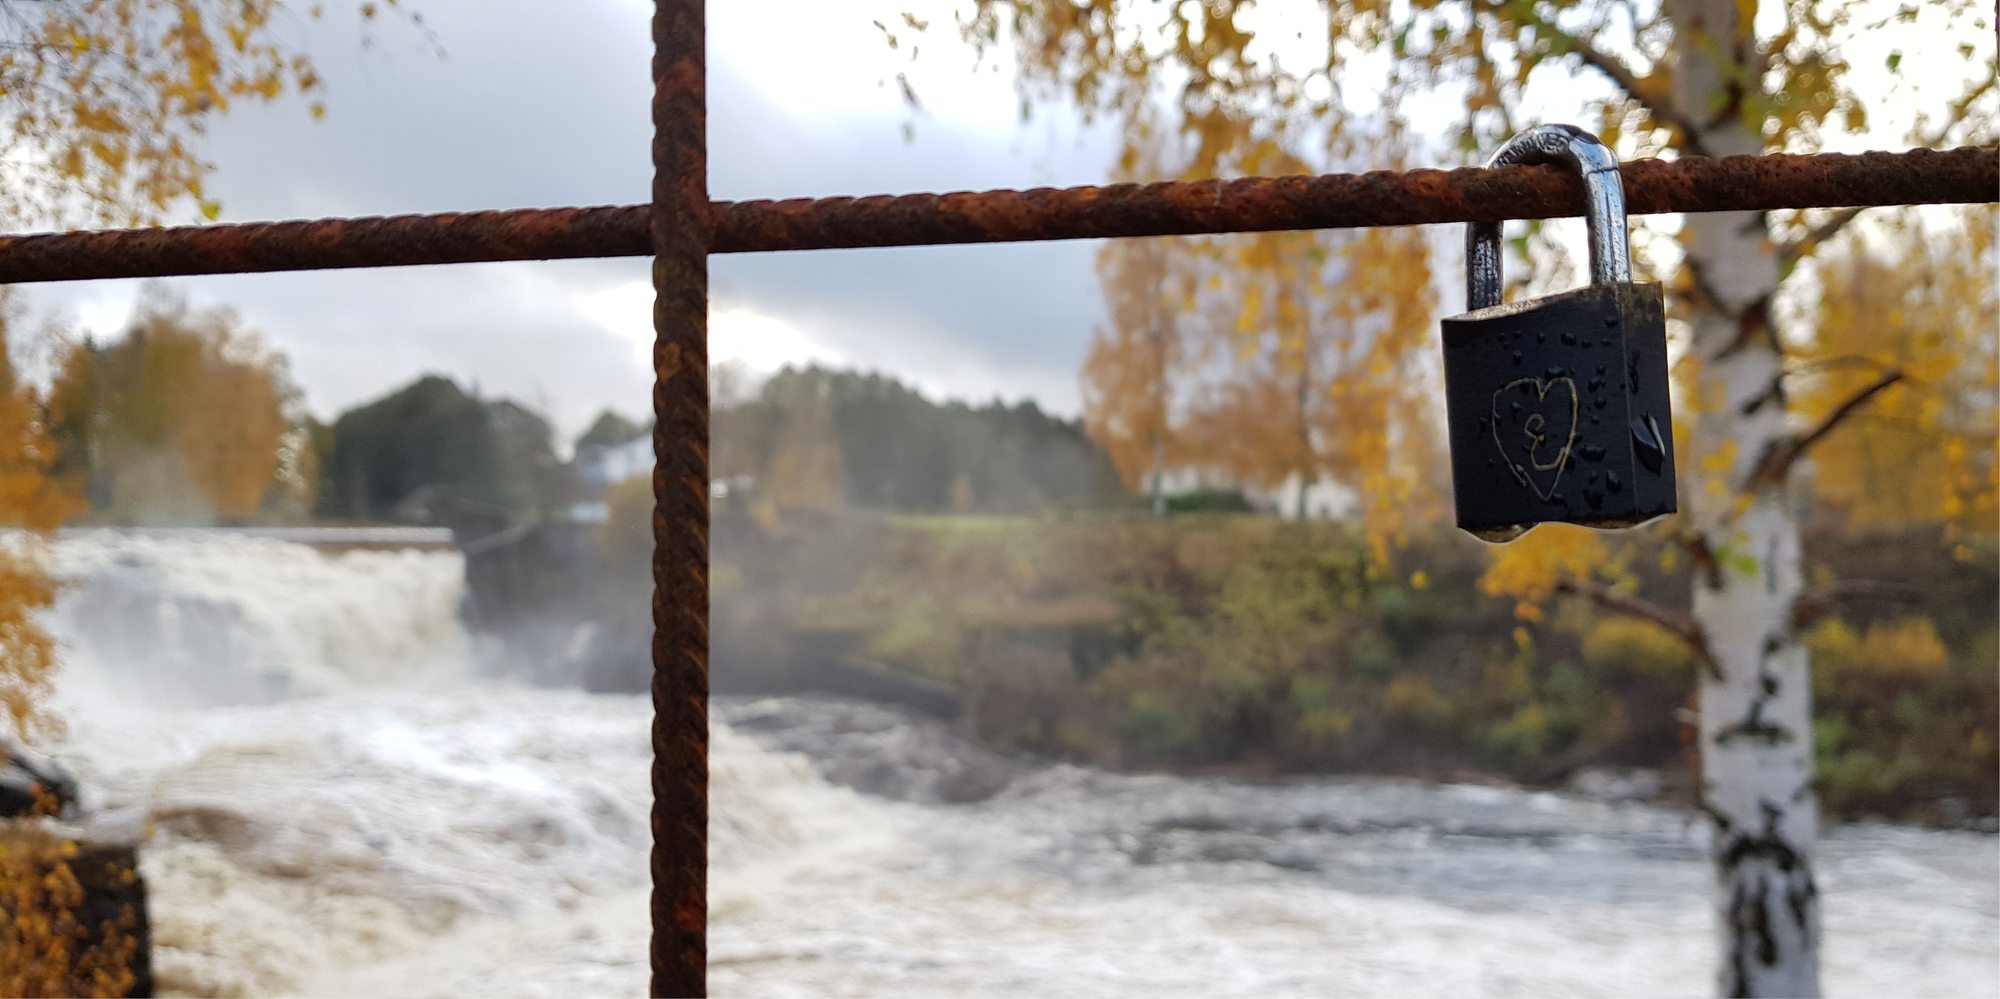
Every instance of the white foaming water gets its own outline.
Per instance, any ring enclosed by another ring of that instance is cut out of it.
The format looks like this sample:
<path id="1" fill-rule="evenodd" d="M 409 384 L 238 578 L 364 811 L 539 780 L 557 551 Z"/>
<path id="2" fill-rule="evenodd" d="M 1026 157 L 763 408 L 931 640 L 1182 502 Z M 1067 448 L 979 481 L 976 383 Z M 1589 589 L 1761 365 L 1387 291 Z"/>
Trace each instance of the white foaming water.
<path id="1" fill-rule="evenodd" d="M 1676 812 L 1540 794 L 1388 781 L 1313 781 L 1273 785 L 1116 774 L 1022 761 L 1000 795 L 971 806 L 884 800 L 827 782 L 816 763 L 868 787 L 932 788 L 886 770 L 935 766 L 950 733 L 887 709 L 824 699 L 719 702 L 712 740 L 711 987 L 717 995 L 1709 994 L 1712 956 L 1701 826 Z M 642 698 L 436 681 L 442 651 L 468 647 L 455 615 L 456 555 L 332 556 L 280 544 L 169 547 L 105 541 L 61 564 L 153 572 L 160 600 L 226 620 L 262 655 L 221 660 L 278 670 L 318 696 L 216 706 L 116 696 L 119 683 L 72 684 L 66 696 L 72 732 L 60 755 L 85 777 L 103 826 L 153 821 L 142 864 L 150 885 L 159 984 L 168 995 L 639 995 L 645 992 L 648 706 Z M 1830 994 L 1995 995 L 2000 977 L 2000 859 L 1992 836 L 1873 827 L 1838 831 L 1824 846 Z M 199 672 L 198 654 L 169 650 L 175 668 Z M 106 623 L 64 607 L 66 628 Z M 157 613 L 135 599 L 118 614 Z"/>
<path id="2" fill-rule="evenodd" d="M 350 550 L 333 555 L 293 542 L 226 533 L 93 531 L 66 532 L 56 547 L 55 572 L 66 584 L 55 614 L 73 673 L 141 693 L 149 703 L 188 706 L 260 702 L 409 682 L 433 671 L 463 667 L 468 644 L 457 614 L 464 594 L 464 560 L 456 551 Z"/>

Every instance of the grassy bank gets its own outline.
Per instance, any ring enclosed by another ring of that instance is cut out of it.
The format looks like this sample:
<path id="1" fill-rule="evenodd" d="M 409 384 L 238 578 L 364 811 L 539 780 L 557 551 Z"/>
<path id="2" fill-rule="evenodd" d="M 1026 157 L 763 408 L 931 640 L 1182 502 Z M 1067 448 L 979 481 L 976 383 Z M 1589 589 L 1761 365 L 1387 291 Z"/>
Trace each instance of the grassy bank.
<path id="1" fill-rule="evenodd" d="M 1277 772 L 1487 773 L 1531 784 L 1557 783 L 1584 765 L 1641 766 L 1688 772 L 1693 659 L 1677 638 L 1651 623 L 1607 614 L 1583 600 L 1558 600 L 1539 624 L 1517 622 L 1511 602 L 1481 596 L 1474 583 L 1487 565 L 1481 544 L 1441 529 L 1396 552 L 1392 568 L 1372 562 L 1360 534 L 1341 523 L 1293 523 L 1251 516 L 1203 515 L 1167 519 L 885 518 L 839 527 L 783 524 L 785 561 L 815 563 L 816 535 L 839 536 L 838 582 L 792 601 L 787 615 L 801 630 L 848 632 L 868 665 L 948 683 L 963 693 L 977 733 L 994 743 L 1113 766 Z M 1809 634 L 1815 657 L 1819 770 L 1823 802 L 1832 814 L 1949 823 L 1995 814 L 1996 592 L 1995 556 L 1916 531 L 1894 536 L 1812 538 L 1807 559 L 1825 597 Z M 1619 537 L 1622 586 L 1659 604 L 1685 607 L 1688 586 L 1671 553 L 1646 531 Z"/>

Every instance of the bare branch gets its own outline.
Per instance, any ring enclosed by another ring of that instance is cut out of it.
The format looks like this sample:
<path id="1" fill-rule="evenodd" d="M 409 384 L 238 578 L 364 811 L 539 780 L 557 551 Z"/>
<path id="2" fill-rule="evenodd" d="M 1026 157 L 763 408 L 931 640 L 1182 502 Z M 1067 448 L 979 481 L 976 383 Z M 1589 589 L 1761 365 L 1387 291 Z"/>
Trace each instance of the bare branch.
<path id="1" fill-rule="evenodd" d="M 1810 372 L 1845 367 L 1864 367 L 1883 372 L 1894 370 L 1893 365 L 1868 356 L 1851 354 L 1804 360 L 1788 361 L 1783 372 L 1784 377 L 1792 377 Z"/>
<path id="2" fill-rule="evenodd" d="M 1709 648 L 1703 630 L 1691 614 L 1671 609 L 1640 598 L 1620 593 L 1604 585 L 1584 580 L 1567 580 L 1557 583 L 1556 592 L 1583 596 L 1607 611 L 1652 622 L 1673 634 L 1688 645 L 1698 664 L 1714 678 L 1721 679 L 1720 667 Z"/>
<path id="3" fill-rule="evenodd" d="M 1822 439 L 1860 406 L 1877 394 L 1905 378 L 1904 372 L 1900 369 L 1891 369 L 1865 388 L 1859 391 L 1831 411 L 1814 427 L 1799 437 L 1794 447 L 1801 454 Z"/>
<path id="4" fill-rule="evenodd" d="M 1746 492 L 1774 487 L 1783 482 L 1793 466 L 1812 447 L 1875 395 L 1905 378 L 1904 371 L 1892 368 L 1875 381 L 1838 405 L 1817 424 L 1803 433 L 1772 442 L 1746 486 Z"/>
<path id="5" fill-rule="evenodd" d="M 1645 86 L 1644 82 L 1621 60 L 1598 47 L 1593 38 L 1570 34 L 1545 19 L 1536 19 L 1536 29 L 1579 57 L 1585 65 L 1601 73 L 1623 92 L 1647 111 L 1658 122 L 1680 132 L 1680 149 L 1684 155 L 1710 156 L 1701 140 L 1702 129 L 1694 120 L 1681 113 L 1668 97 Z"/>
<path id="6" fill-rule="evenodd" d="M 1779 251 L 1781 267 L 1789 266 L 1809 255 L 1826 242 L 1835 236 L 1865 211 L 1865 207 L 1851 207 L 1836 212 L 1826 221 L 1794 240 L 1783 245 Z"/>
<path id="7" fill-rule="evenodd" d="M 1698 531 L 1683 529 L 1674 531 L 1670 535 L 1670 539 L 1688 552 L 1701 572 L 1703 581 L 1712 590 L 1720 589 L 1724 583 L 1720 562 L 1709 545 L 1704 534 Z"/>
<path id="8" fill-rule="evenodd" d="M 1867 209 L 1861 207 L 1852 207 L 1841 210 L 1796 239 L 1780 247 L 1779 255 L 1782 266 L 1789 266 L 1809 255 L 1840 232 Z M 1930 135 L 1918 137 L 1917 146 L 1924 148 L 1940 148 L 1950 137 L 1951 131 L 1968 118 L 1974 105 L 1984 94 L 2000 85 L 2000 65 L 1995 65 L 1983 79 L 1969 86 L 1966 92 L 1950 105 L 1950 115 Z"/>

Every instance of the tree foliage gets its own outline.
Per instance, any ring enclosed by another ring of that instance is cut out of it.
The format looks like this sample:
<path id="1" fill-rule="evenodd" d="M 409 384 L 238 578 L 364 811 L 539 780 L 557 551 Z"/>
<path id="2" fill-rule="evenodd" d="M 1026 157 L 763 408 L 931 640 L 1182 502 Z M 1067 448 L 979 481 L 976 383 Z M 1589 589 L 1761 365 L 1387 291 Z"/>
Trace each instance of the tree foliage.
<path id="1" fill-rule="evenodd" d="M 271 0 L 0 0 L 0 156 L 8 165 L 0 210 L 8 219 L 66 224 L 135 226 L 158 222 L 180 203 L 192 200 L 206 218 L 214 219 L 221 208 L 203 189 L 214 168 L 200 156 L 200 144 L 212 122 L 239 101 L 269 101 L 289 92 L 308 95 L 314 116 L 324 114 L 322 79 L 288 33 L 297 29 L 298 5 Z M 354 8 L 364 23 L 399 5 L 400 0 L 357 3 Z M 308 18 L 323 17 L 324 4 L 313 3 L 303 11 Z"/>
<path id="2" fill-rule="evenodd" d="M 959 36 L 983 54 L 1012 48 L 1025 107 L 1061 101 L 1117 129 L 1124 143 L 1115 176 L 1143 180 L 1399 166 L 1421 145 L 1407 133 L 1406 108 L 1428 101 L 1462 108 L 1445 135 L 1448 148 L 1473 161 L 1522 128 L 1531 85 L 1566 85 L 1622 156 L 1710 153 L 1700 138 L 1723 122 L 1742 122 L 1769 148 L 1808 152 L 1887 115 L 1919 145 L 1991 142 L 1999 103 L 1986 9 L 1963 0 L 1883 12 L 1855 0 L 1782 0 L 1718 38 L 1708 38 L 1697 5 L 1554 0 L 1532 3 L 1351 0 L 1291 5 L 1224 0 L 1155 4 L 1101 0 L 975 0 L 955 24 Z M 1417 410 L 1431 388 L 1413 359 L 1432 319 L 1430 248 L 1411 233 L 1370 233 L 1355 238 L 1365 250 L 1281 246 L 1339 241 L 1326 235 L 1280 234 L 1108 244 L 1099 260 L 1112 325 L 1100 331 L 1084 373 L 1091 426 L 1131 482 L 1152 462 L 1151 438 L 1159 433 L 1174 461 L 1199 465 L 1218 458 L 1254 479 L 1316 461 L 1361 489 L 1373 515 L 1438 514 L 1442 504 L 1411 501 L 1425 486 L 1406 459 L 1398 470 L 1382 456 L 1436 446 Z M 1921 78 L 1904 72 L 1899 53 L 1890 58 L 1891 95 L 1856 93 L 1842 46 L 1889 22 L 1915 24 L 1960 42 L 1938 50 Z M 1323 332 L 1359 364 L 1325 368 L 1311 401 L 1277 388 L 1305 377 L 1314 308 L 1346 311 Z M 1807 256 L 1854 213 L 1779 212 L 1773 228 L 1794 258 Z M 1546 226 L 1532 225 L 1512 246 L 1538 268 L 1509 288 L 1512 295 L 1562 277 L 1564 258 Z M 1727 81 L 1717 107 L 1682 107 L 1675 87 L 1691 75 L 1719 74 Z M 1307 272 L 1304 253 L 1381 265 L 1371 273 Z M 1640 225 L 1638 262 L 1671 271 L 1676 257 Z M 1210 312 L 1234 313 L 1237 338 L 1208 336 L 1186 319 Z M 1339 442 L 1299 432 L 1327 396 L 1326 422 L 1340 428 Z M 1214 439 L 1204 444 L 1192 433 L 1203 400 L 1219 418 Z M 1702 295 L 1701 275 L 1681 270 L 1674 287 L 1682 304 Z M 1372 339 L 1353 322 L 1372 313 L 1399 335 Z M 929 32 L 931 24 L 908 16 L 889 37 Z M 1397 409 L 1409 410 L 1408 430 L 1388 428 Z M 1203 376 L 1223 384 L 1201 401 Z M 1374 374 L 1364 392 L 1343 381 Z"/>
<path id="3" fill-rule="evenodd" d="M 46 570 L 47 553 L 39 535 L 51 531 L 86 507 L 72 483 L 55 474 L 57 448 L 46 421 L 41 393 L 17 377 L 11 349 L 23 338 L 18 331 L 25 314 L 11 292 L 0 292 L 0 526 L 17 532 L 0 544 L 0 702 L 15 733 L 25 739 L 58 731 L 59 721 L 42 710 L 57 663 L 55 642 L 42 626 L 39 617 L 53 605 L 56 587 Z"/>
<path id="4" fill-rule="evenodd" d="M 2000 418 L 2000 297 L 1996 297 L 1995 211 L 1989 206 L 1937 218 L 1910 212 L 1899 213 L 1867 237 L 1845 237 L 1815 260 L 1818 291 L 1801 323 L 1803 341 L 1792 357 L 1804 377 L 1796 406 L 1809 421 L 1826 421 L 1846 402 L 1890 373 L 1903 376 L 1869 401 L 1867 407 L 1834 425 L 1813 452 L 1815 501 L 1840 509 L 1856 526 L 1950 523 L 1962 537 L 1992 536 L 2000 526 L 1996 497 L 1995 425 Z"/>
<path id="5" fill-rule="evenodd" d="M 477 534 L 539 519 L 567 499 L 567 480 L 553 453 L 551 428 L 541 417 L 510 401 L 477 399 L 443 376 L 429 374 L 383 398 L 346 411 L 334 422 L 331 450 L 325 461 L 319 511 L 324 516 L 353 520 L 437 524 Z"/>
<path id="6" fill-rule="evenodd" d="M 99 881 L 117 877 L 128 885 L 137 874 L 129 865 L 98 872 L 88 871 L 90 886 L 75 868 L 93 861 L 110 869 L 101 856 L 79 857 L 78 843 L 57 837 L 39 817 L 0 823 L 0 993 L 12 996 L 65 996 L 120 997 L 128 995 L 135 984 L 134 961 L 140 941 L 134 907 L 123 903 L 117 916 L 91 925 L 90 888 L 103 892 Z"/>
<path id="7" fill-rule="evenodd" d="M 301 487 L 280 479 L 292 426 L 285 409 L 295 394 L 282 359 L 226 310 L 194 312 L 177 300 L 156 296 L 143 299 L 124 337 L 104 346 L 84 339 L 60 351 L 49 402 L 53 435 L 61 449 L 63 471 L 83 478 L 85 494 L 102 517 L 121 521 L 202 523 L 241 521 L 257 514 L 276 491 Z M 292 462 L 303 460 L 294 443 Z"/>
<path id="8" fill-rule="evenodd" d="M 771 378 L 751 401 L 716 412 L 713 423 L 714 474 L 721 479 L 747 477 L 757 482 L 763 498 L 781 507 L 814 508 L 846 507 L 906 512 L 1024 513 L 1100 504 L 1120 492 L 1115 470 L 1075 423 L 1045 414 L 1032 401 L 1010 406 L 998 401 L 976 407 L 960 402 L 936 403 L 890 377 L 814 368 L 784 370 Z"/>

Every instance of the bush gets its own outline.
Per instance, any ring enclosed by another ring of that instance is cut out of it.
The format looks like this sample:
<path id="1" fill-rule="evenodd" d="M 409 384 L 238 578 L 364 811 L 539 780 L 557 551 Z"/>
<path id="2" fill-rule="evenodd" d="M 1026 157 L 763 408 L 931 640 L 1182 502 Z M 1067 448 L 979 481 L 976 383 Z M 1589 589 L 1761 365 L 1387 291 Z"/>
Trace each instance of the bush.
<path id="1" fill-rule="evenodd" d="M 69 864 L 78 856 L 77 844 L 57 837 L 45 829 L 41 819 L 33 818 L 0 821 L 0 995 L 19 996 L 111 997 L 128 995 L 135 983 L 134 962 L 138 954 L 137 917 L 130 905 L 124 906 L 120 917 L 92 926 L 85 912 L 86 890 Z M 132 871 L 123 872 L 129 884 Z"/>
<path id="2" fill-rule="evenodd" d="M 1595 622 L 1582 643 L 1582 657 L 1591 665 L 1609 669 L 1673 675 L 1685 675 L 1692 661 L 1692 653 L 1687 643 L 1663 627 L 1650 621 L 1628 617 L 1608 617 Z"/>
<path id="3" fill-rule="evenodd" d="M 1544 623 L 1521 624 L 1510 601 L 1478 597 L 1475 583 L 1489 562 L 1484 546 L 1449 530 L 1416 535 L 1383 566 L 1350 524 L 1204 515 L 1161 519 L 933 517 L 875 520 L 865 543 L 838 548 L 845 577 L 827 580 L 801 607 L 800 621 L 859 633 L 875 665 L 955 683 L 966 696 L 976 732 L 997 743 L 1111 765 L 1239 766 L 1298 771 L 1439 772 L 1482 770 L 1525 782 L 1558 781 L 1580 765 L 1679 768 L 1684 762 L 1680 710 L 1696 688 L 1689 648 L 1658 624 L 1608 614 L 1584 599 L 1556 598 Z M 1879 592 L 1922 594 L 1922 609 L 1875 600 L 1822 620 L 1804 636 L 1813 659 L 1821 799 L 1832 814 L 1948 819 L 1961 801 L 1967 815 L 1994 815 L 2000 672 L 1995 670 L 1994 564 L 1958 560 L 1922 537 L 1891 544 L 1810 543 L 1838 558 L 1815 577 L 1879 580 Z M 1687 579 L 1664 568 L 1661 539 L 1636 531 L 1615 556 L 1642 597 L 1675 610 L 1686 608 Z"/>

